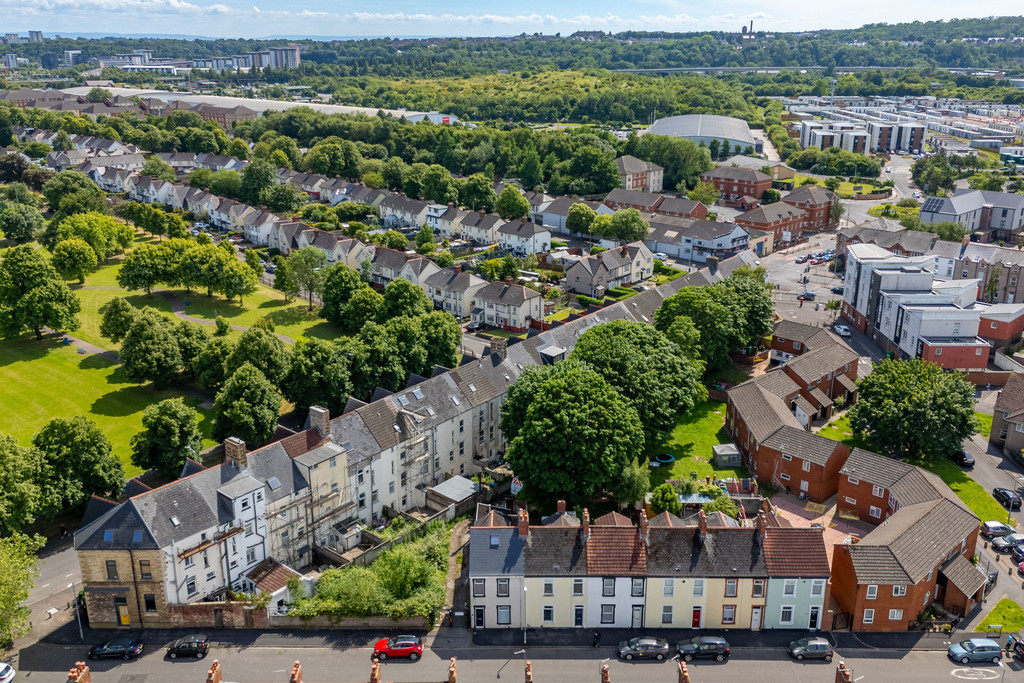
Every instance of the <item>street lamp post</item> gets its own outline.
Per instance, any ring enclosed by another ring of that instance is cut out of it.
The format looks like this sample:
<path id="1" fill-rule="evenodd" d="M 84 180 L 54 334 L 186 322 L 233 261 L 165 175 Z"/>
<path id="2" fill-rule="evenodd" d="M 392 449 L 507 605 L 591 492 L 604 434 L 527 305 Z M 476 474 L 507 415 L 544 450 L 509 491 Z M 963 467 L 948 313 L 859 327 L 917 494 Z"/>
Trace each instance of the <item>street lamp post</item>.
<path id="1" fill-rule="evenodd" d="M 521 620 L 523 627 L 523 645 L 526 646 L 527 642 L 527 623 L 525 611 L 526 605 L 526 594 L 527 588 L 524 583 L 522 594 L 521 607 Z"/>
<path id="2" fill-rule="evenodd" d="M 68 584 L 67 588 L 71 589 L 77 624 L 80 635 L 80 640 L 84 642 L 84 635 L 82 627 L 77 596 L 74 590 L 74 582 Z"/>

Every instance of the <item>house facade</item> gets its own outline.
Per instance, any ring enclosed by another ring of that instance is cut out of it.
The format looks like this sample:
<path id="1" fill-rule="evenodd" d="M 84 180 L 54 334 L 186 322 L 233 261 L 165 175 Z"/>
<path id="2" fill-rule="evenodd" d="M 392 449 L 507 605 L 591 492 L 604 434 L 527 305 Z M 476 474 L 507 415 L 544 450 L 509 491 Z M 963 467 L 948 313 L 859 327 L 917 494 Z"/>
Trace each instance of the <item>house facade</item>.
<path id="1" fill-rule="evenodd" d="M 485 280 L 471 273 L 463 271 L 461 263 L 455 263 L 451 267 L 439 270 L 422 281 L 420 285 L 428 296 L 434 303 L 436 309 L 445 311 L 460 319 L 464 319 L 470 316 L 478 291 L 487 284 Z"/>
<path id="2" fill-rule="evenodd" d="M 826 229 L 831 225 L 833 204 L 839 201 L 838 197 L 832 192 L 818 185 L 804 185 L 782 197 L 782 202 L 805 211 L 804 230 L 811 231 L 818 231 Z"/>
<path id="3" fill-rule="evenodd" d="M 531 320 L 543 320 L 543 297 L 539 292 L 511 282 L 511 278 L 505 282 L 491 282 L 477 290 L 475 305 L 471 313 L 473 321 L 517 333 L 525 332 L 529 328 Z"/>
<path id="4" fill-rule="evenodd" d="M 639 159 L 630 155 L 624 155 L 615 159 L 619 171 L 621 187 L 627 190 L 636 190 L 646 192 L 662 192 L 664 168 L 656 164 Z"/>
<path id="5" fill-rule="evenodd" d="M 500 249 L 518 257 L 550 251 L 551 247 L 551 234 L 549 230 L 526 219 L 520 219 L 507 222 L 500 226 L 497 231 L 497 242 Z"/>
<path id="6" fill-rule="evenodd" d="M 807 219 L 806 213 L 801 209 L 782 202 L 762 206 L 739 215 L 734 220 L 737 225 L 762 231 L 773 233 L 773 244 L 794 242 L 800 238 Z"/>
<path id="7" fill-rule="evenodd" d="M 721 200 L 726 204 L 735 204 L 745 197 L 750 197 L 756 200 L 760 200 L 765 190 L 770 189 L 772 184 L 772 178 L 758 170 L 748 168 L 725 166 L 720 166 L 701 174 L 701 181 L 712 183 L 721 195 Z"/>

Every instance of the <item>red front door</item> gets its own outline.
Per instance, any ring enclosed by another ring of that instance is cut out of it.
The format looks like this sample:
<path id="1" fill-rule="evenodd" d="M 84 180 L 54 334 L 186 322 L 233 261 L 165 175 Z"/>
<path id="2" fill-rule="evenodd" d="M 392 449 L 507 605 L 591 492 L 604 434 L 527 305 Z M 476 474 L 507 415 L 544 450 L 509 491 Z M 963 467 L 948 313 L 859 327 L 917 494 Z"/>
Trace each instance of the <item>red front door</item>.
<path id="1" fill-rule="evenodd" d="M 702 615 L 702 607 L 693 607 L 692 611 L 692 615 L 691 628 L 697 629 L 701 627 Z"/>

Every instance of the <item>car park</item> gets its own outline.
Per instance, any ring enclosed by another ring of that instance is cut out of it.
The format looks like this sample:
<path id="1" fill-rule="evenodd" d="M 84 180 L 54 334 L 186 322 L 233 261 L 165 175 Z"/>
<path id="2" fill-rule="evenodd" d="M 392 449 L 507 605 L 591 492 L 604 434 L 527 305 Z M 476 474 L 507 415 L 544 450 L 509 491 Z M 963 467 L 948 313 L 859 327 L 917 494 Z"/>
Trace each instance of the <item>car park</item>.
<path id="1" fill-rule="evenodd" d="M 798 299 L 810 301 L 814 301 L 816 295 L 814 291 L 807 290 L 798 295 Z"/>
<path id="2" fill-rule="evenodd" d="M 949 458 L 954 462 L 964 468 L 972 468 L 975 464 L 975 458 L 968 451 L 960 449 L 950 454 Z"/>
<path id="3" fill-rule="evenodd" d="M 842 337 L 848 337 L 852 335 L 850 329 L 847 325 L 841 324 L 836 324 L 833 328 L 836 333 L 837 334 Z"/>
<path id="4" fill-rule="evenodd" d="M 820 637 L 804 637 L 789 644 L 789 652 L 790 656 L 798 660 L 809 659 L 824 659 L 827 663 L 832 660 L 834 653 L 830 642 L 824 638 Z"/>
<path id="5" fill-rule="evenodd" d="M 100 644 L 95 645 L 88 653 L 88 659 L 93 660 L 104 658 L 119 658 L 127 661 L 135 658 L 142 654 L 143 646 L 143 642 L 133 637 L 125 636 L 120 636 Z"/>
<path id="6" fill-rule="evenodd" d="M 997 521 L 987 521 L 981 524 L 980 531 L 981 536 L 987 539 L 993 539 L 1005 536 L 1014 533 L 1012 528 L 1003 522 Z"/>
<path id="7" fill-rule="evenodd" d="M 207 654 L 209 650 L 209 640 L 207 636 L 198 634 L 183 637 L 176 640 L 169 645 L 167 651 L 167 656 L 171 659 L 175 659 L 179 657 L 190 657 L 198 659 L 204 658 Z"/>
<path id="8" fill-rule="evenodd" d="M 726 660 L 730 654 L 730 649 L 726 640 L 719 636 L 700 636 L 687 640 L 680 641 L 676 646 L 677 652 L 684 661 L 691 661 L 695 659 L 713 659 L 720 662 Z"/>
<path id="9" fill-rule="evenodd" d="M 659 661 L 664 660 L 669 654 L 669 643 L 664 639 L 648 636 L 639 636 L 619 643 L 617 652 L 619 657 L 626 660 L 641 659 L 655 659 Z"/>
<path id="10" fill-rule="evenodd" d="M 16 673 L 14 668 L 8 664 L 0 661 L 0 683 L 10 683 L 14 678 Z"/>
<path id="11" fill-rule="evenodd" d="M 962 664 L 967 664 L 973 662 L 989 662 L 997 664 L 1002 660 L 1002 651 L 1000 645 L 994 640 L 986 638 L 973 638 L 951 644 L 948 648 L 947 653 L 950 658 Z"/>
<path id="12" fill-rule="evenodd" d="M 381 639 L 375 643 L 373 657 L 383 660 L 396 657 L 404 657 L 414 661 L 418 660 L 423 652 L 423 643 L 419 637 L 411 635 L 400 635 L 387 639 Z"/>
<path id="13" fill-rule="evenodd" d="M 1021 509 L 1022 502 L 1021 498 L 1017 493 L 1010 489 L 1004 488 L 994 488 L 992 492 L 993 497 L 1004 507 L 1012 511 Z"/>
<path id="14" fill-rule="evenodd" d="M 995 538 L 992 542 L 992 549 L 998 552 L 1006 553 L 1010 551 L 1012 547 L 1019 545 L 1024 544 L 1024 533 L 1018 533 L 1011 533 L 1001 537 Z"/>

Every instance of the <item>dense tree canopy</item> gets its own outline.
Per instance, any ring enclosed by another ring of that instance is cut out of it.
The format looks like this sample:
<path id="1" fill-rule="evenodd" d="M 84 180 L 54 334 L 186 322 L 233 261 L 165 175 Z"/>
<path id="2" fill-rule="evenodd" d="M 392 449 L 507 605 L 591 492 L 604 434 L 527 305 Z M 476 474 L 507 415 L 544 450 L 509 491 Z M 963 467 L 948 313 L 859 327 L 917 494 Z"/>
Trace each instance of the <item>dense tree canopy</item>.
<path id="1" fill-rule="evenodd" d="M 47 507 L 57 510 L 76 507 L 86 502 L 92 494 L 114 499 L 118 498 L 124 485 L 124 475 L 121 462 L 112 452 L 110 442 L 94 422 L 83 416 L 69 418 L 58 417 L 47 422 L 33 438 L 32 445 L 42 453 L 41 482 L 43 500 Z"/>
<path id="2" fill-rule="evenodd" d="M 201 447 L 201 436 L 197 424 L 198 415 L 195 409 L 185 404 L 181 397 L 164 400 L 146 407 L 142 419 L 143 430 L 131 438 L 132 464 L 143 469 L 155 469 L 169 479 L 179 475 L 187 457 L 198 460 Z"/>
<path id="3" fill-rule="evenodd" d="M 281 404 L 281 397 L 274 385 L 270 383 L 260 370 L 249 363 L 245 363 L 229 377 L 216 397 L 213 431 L 214 440 L 222 441 L 232 436 L 242 439 L 250 450 L 262 446 L 273 433 L 276 426 Z"/>
<path id="4" fill-rule="evenodd" d="M 0 331 L 7 337 L 16 336 L 27 330 L 32 330 L 40 340 L 44 326 L 59 331 L 77 330 L 78 324 L 77 316 L 81 309 L 78 297 L 72 292 L 43 254 L 29 245 L 22 245 L 5 251 L 0 259 Z"/>

